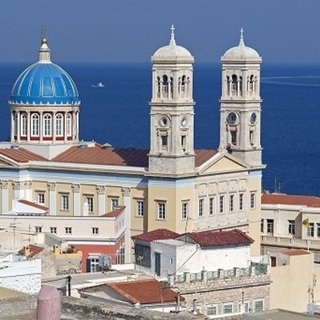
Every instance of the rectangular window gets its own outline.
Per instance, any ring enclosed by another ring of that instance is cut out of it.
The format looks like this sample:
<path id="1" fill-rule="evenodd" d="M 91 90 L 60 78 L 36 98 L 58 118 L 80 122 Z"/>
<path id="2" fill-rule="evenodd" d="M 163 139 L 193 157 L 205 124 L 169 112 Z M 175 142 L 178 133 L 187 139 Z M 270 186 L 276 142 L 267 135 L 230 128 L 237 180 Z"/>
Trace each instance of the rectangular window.
<path id="1" fill-rule="evenodd" d="M 65 234 L 70 234 L 71 236 L 72 232 L 72 228 L 70 227 L 65 227 Z"/>
<path id="2" fill-rule="evenodd" d="M 168 143 L 168 136 L 166 135 L 162 135 L 160 136 L 161 138 L 161 148 L 163 149 L 167 149 Z"/>
<path id="3" fill-rule="evenodd" d="M 188 218 L 188 202 L 182 202 L 182 210 L 181 215 L 182 213 L 182 219 L 185 220 Z"/>
<path id="4" fill-rule="evenodd" d="M 163 202 L 158 202 L 158 209 L 157 218 L 163 220 L 166 218 L 166 204 Z"/>
<path id="5" fill-rule="evenodd" d="M 184 149 L 186 146 L 186 137 L 187 136 L 183 135 L 181 137 L 181 145 Z"/>
<path id="6" fill-rule="evenodd" d="M 97 227 L 92 227 L 92 234 L 94 235 L 98 235 L 99 233 L 99 228 Z"/>
<path id="7" fill-rule="evenodd" d="M 40 226 L 35 226 L 35 232 L 37 233 L 41 233 L 42 231 L 42 227 Z"/>
<path id="8" fill-rule="evenodd" d="M 143 217 L 144 213 L 144 201 L 142 200 L 137 200 L 136 205 L 136 215 L 139 217 Z"/>
<path id="9" fill-rule="evenodd" d="M 256 197 L 255 193 L 251 193 L 250 196 L 250 208 L 253 209 L 255 208 L 256 204 Z"/>
<path id="10" fill-rule="evenodd" d="M 93 203 L 94 201 L 93 196 L 87 196 L 86 199 L 87 204 L 88 202 L 88 207 L 89 213 L 93 213 Z"/>
<path id="11" fill-rule="evenodd" d="M 254 131 L 252 130 L 249 131 L 249 136 L 250 144 L 253 145 L 254 145 Z"/>
<path id="12" fill-rule="evenodd" d="M 317 225 L 317 237 L 320 237 L 320 225 L 318 222 Z"/>
<path id="13" fill-rule="evenodd" d="M 307 229 L 307 236 L 312 237 L 314 237 L 314 223 L 309 223 L 309 225 Z"/>
<path id="14" fill-rule="evenodd" d="M 239 196 L 239 209 L 241 212 L 244 208 L 244 201 L 243 203 L 244 198 L 244 194 L 242 193 L 240 193 Z"/>
<path id="15" fill-rule="evenodd" d="M 207 315 L 216 315 L 217 313 L 217 305 L 207 305 L 206 307 L 207 311 Z"/>
<path id="16" fill-rule="evenodd" d="M 53 234 L 57 234 L 57 227 L 50 227 L 50 233 Z"/>
<path id="17" fill-rule="evenodd" d="M 267 233 L 271 235 L 273 235 L 274 231 L 274 220 L 272 219 L 267 219 Z"/>
<path id="18" fill-rule="evenodd" d="M 209 214 L 212 215 L 214 214 L 215 206 L 214 207 L 214 202 L 215 198 L 214 197 L 210 197 L 209 200 Z"/>
<path id="19" fill-rule="evenodd" d="M 241 312 L 248 313 L 249 311 L 249 302 L 247 301 L 244 302 L 239 304 L 239 312 Z"/>
<path id="20" fill-rule="evenodd" d="M 229 211 L 232 212 L 234 211 L 234 195 L 230 195 L 229 198 Z"/>
<path id="21" fill-rule="evenodd" d="M 262 299 L 260 300 L 255 300 L 254 303 L 254 312 L 260 312 L 264 310 L 264 300 Z"/>
<path id="22" fill-rule="evenodd" d="M 233 130 L 230 131 L 231 139 L 231 144 L 233 145 L 237 145 L 237 131 Z"/>
<path id="23" fill-rule="evenodd" d="M 263 233 L 264 233 L 264 219 L 261 219 L 261 223 L 260 232 Z"/>
<path id="24" fill-rule="evenodd" d="M 220 214 L 223 214 L 224 212 L 224 196 L 220 196 L 219 199 L 219 210 Z"/>
<path id="25" fill-rule="evenodd" d="M 136 244 L 135 245 L 135 261 L 137 265 L 139 265 L 147 267 L 151 267 L 151 252 L 150 247 L 144 245 Z"/>
<path id="26" fill-rule="evenodd" d="M 65 211 L 69 210 L 69 195 L 64 194 L 62 195 L 61 196 L 61 210 L 65 210 Z"/>
<path id="27" fill-rule="evenodd" d="M 39 192 L 37 195 L 37 200 L 38 204 L 44 204 L 45 202 L 45 196 L 44 192 Z"/>
<path id="28" fill-rule="evenodd" d="M 292 235 L 295 235 L 295 221 L 293 220 L 288 220 L 288 233 Z"/>
<path id="29" fill-rule="evenodd" d="M 233 312 L 233 304 L 231 303 L 226 303 L 224 304 L 223 305 L 223 314 L 228 314 Z"/>
<path id="30" fill-rule="evenodd" d="M 116 207 L 118 207 L 118 198 L 111 198 L 110 202 L 111 200 L 111 209 L 112 211 L 115 210 Z"/>
<path id="31" fill-rule="evenodd" d="M 198 208 L 198 213 L 199 217 L 203 216 L 203 209 L 204 199 L 199 199 Z"/>

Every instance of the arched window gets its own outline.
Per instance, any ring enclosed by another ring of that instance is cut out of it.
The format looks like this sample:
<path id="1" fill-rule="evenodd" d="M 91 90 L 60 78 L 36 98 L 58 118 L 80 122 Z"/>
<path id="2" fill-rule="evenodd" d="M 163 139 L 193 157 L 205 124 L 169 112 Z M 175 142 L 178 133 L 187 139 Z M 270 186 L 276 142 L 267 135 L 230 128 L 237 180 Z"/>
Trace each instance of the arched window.
<path id="1" fill-rule="evenodd" d="M 161 89 L 160 82 L 160 77 L 157 77 L 157 97 L 160 97 L 160 87 Z"/>
<path id="2" fill-rule="evenodd" d="M 27 116 L 24 112 L 21 116 L 21 136 L 27 136 Z"/>
<path id="3" fill-rule="evenodd" d="M 237 92 L 238 88 L 238 79 L 236 75 L 232 75 L 232 84 L 231 88 L 232 92 Z"/>
<path id="4" fill-rule="evenodd" d="M 170 81 L 170 97 L 173 97 L 173 79 L 171 76 Z"/>
<path id="5" fill-rule="evenodd" d="M 63 122 L 63 118 L 62 114 L 57 114 L 56 117 L 56 125 L 55 123 L 56 136 L 62 136 L 63 134 L 63 125 L 62 127 Z"/>
<path id="6" fill-rule="evenodd" d="M 228 94 L 229 96 L 230 92 L 230 78 L 228 75 L 226 78 L 226 94 Z"/>
<path id="7" fill-rule="evenodd" d="M 181 81 L 181 92 L 183 95 L 186 91 L 186 79 L 185 75 L 183 75 Z"/>
<path id="8" fill-rule="evenodd" d="M 251 93 L 254 89 L 254 81 L 255 83 L 254 75 L 251 75 L 249 81 L 249 91 L 251 91 Z"/>
<path id="9" fill-rule="evenodd" d="M 162 93 L 163 97 L 168 97 L 168 77 L 165 75 L 163 75 L 162 80 Z"/>
<path id="10" fill-rule="evenodd" d="M 45 114 L 43 118 L 44 129 L 43 134 L 45 136 L 51 136 L 52 120 L 52 118 L 50 114 Z"/>
<path id="11" fill-rule="evenodd" d="M 39 136 L 39 115 L 37 114 L 32 114 L 31 118 L 32 126 L 32 130 L 31 132 L 32 136 Z"/>
<path id="12" fill-rule="evenodd" d="M 14 135 L 17 136 L 18 130 L 18 114 L 16 111 L 13 116 L 14 124 Z"/>
<path id="13" fill-rule="evenodd" d="M 67 136 L 71 136 L 72 134 L 72 116 L 69 112 L 67 115 L 66 130 Z"/>

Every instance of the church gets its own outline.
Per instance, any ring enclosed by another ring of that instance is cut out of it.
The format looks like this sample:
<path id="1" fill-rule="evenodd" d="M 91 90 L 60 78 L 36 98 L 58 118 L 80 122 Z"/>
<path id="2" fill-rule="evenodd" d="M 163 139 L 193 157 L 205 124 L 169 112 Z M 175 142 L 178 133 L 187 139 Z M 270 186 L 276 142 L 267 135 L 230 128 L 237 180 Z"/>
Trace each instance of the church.
<path id="1" fill-rule="evenodd" d="M 177 45 L 173 26 L 169 44 L 159 48 L 152 56 L 152 78 L 150 108 L 150 150 L 138 150 L 116 148 L 91 141 L 79 141 L 81 99 L 75 83 L 67 72 L 51 61 L 51 54 L 47 39 L 42 37 L 38 61 L 23 71 L 14 84 L 9 102 L 11 114 L 11 142 L 0 142 L 0 224 L 4 229 L 14 225 L 16 231 L 25 229 L 40 234 L 52 234 L 78 249 L 82 250 L 93 266 L 101 254 L 110 256 L 114 262 L 130 262 L 133 258 L 131 237 L 158 229 L 166 229 L 180 234 L 197 231 L 239 229 L 248 234 L 254 241 L 251 246 L 251 255 L 260 255 L 261 196 L 262 160 L 262 148 L 260 142 L 261 120 L 260 73 L 261 58 L 255 50 L 245 45 L 242 29 L 239 44 L 225 52 L 221 58 L 220 143 L 215 150 L 197 150 L 194 145 L 194 126 L 193 71 L 194 57 L 186 48 Z"/>

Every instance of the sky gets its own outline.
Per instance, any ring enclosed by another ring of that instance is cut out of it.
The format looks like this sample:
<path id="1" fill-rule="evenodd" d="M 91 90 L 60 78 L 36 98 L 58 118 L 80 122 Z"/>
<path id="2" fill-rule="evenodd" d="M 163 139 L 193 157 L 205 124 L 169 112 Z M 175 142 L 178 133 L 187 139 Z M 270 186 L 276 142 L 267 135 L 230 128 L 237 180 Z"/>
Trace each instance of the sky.
<path id="1" fill-rule="evenodd" d="M 171 24 L 175 25 L 175 36 L 177 44 L 185 47 L 194 55 L 196 62 L 218 62 L 225 51 L 239 43 L 240 30 L 243 26 L 245 44 L 257 50 L 266 63 L 320 63 L 320 0 L 167 0 L 0 0 L 0 61 L 36 61 L 40 43 L 41 25 L 46 25 L 48 42 L 52 52 L 52 59 L 57 62 L 149 62 L 152 55 L 158 48 L 169 43 Z"/>

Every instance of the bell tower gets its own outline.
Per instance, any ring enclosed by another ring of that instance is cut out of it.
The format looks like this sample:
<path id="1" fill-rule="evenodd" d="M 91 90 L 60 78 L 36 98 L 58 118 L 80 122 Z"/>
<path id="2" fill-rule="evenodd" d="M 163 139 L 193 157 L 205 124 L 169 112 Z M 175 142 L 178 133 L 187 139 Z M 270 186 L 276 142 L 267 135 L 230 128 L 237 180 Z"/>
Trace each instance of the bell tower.
<path id="1" fill-rule="evenodd" d="M 226 150 L 246 163 L 252 166 L 257 166 L 261 165 L 261 156 L 262 150 L 260 142 L 261 120 L 260 77 L 260 67 L 262 60 L 258 53 L 253 49 L 244 45 L 243 29 L 241 29 L 239 45 L 228 50 L 221 58 L 222 68 L 222 93 L 220 101 L 221 105 L 220 114 L 220 150 Z"/>
<path id="2" fill-rule="evenodd" d="M 163 174 L 174 175 L 179 175 L 194 172 L 195 167 L 194 138 L 194 111 L 193 90 L 193 65 L 194 59 L 188 50 L 180 46 L 176 45 L 173 25 L 171 31 L 171 37 L 169 45 L 162 47 L 156 51 L 152 57 L 152 98 L 150 104 L 150 141 L 149 164 L 149 173 L 153 175 Z"/>

